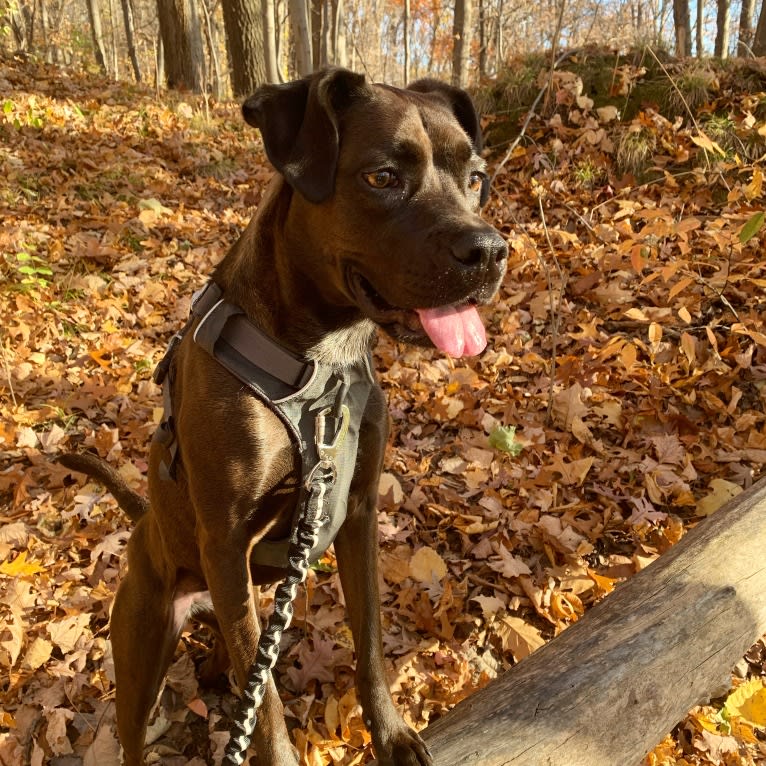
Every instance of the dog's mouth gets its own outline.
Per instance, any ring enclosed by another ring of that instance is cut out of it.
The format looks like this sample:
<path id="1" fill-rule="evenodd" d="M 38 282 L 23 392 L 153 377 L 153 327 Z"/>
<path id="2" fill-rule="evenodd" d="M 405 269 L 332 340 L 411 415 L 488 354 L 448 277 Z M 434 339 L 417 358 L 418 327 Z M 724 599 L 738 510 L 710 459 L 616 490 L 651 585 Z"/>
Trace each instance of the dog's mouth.
<path id="1" fill-rule="evenodd" d="M 396 340 L 423 345 L 431 344 L 453 357 L 476 355 L 482 352 L 487 344 L 485 328 L 476 308 L 478 302 L 472 295 L 459 303 L 429 308 L 418 308 L 410 309 L 393 306 L 378 292 L 369 280 L 356 270 L 350 269 L 347 276 L 348 285 L 356 304 L 364 315 L 382 327 Z"/>

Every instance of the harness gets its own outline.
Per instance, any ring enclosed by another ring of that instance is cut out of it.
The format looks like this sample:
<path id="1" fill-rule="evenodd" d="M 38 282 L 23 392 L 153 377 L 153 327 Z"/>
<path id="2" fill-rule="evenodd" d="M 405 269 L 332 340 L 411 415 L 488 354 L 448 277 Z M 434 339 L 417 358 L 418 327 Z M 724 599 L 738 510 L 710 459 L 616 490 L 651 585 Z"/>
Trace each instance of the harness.
<path id="1" fill-rule="evenodd" d="M 283 422 L 301 462 L 300 496 L 294 513 L 290 536 L 282 540 L 260 540 L 254 547 L 250 558 L 254 563 L 288 569 L 287 577 L 276 588 L 274 609 L 267 628 L 263 630 L 226 753 L 226 764 L 242 764 L 255 724 L 256 710 L 261 703 L 270 674 L 277 660 L 281 636 L 292 620 L 292 604 L 300 584 L 304 581 L 310 564 L 318 559 L 332 542 L 346 517 L 348 493 L 355 466 L 360 422 L 374 383 L 369 355 L 354 366 L 336 368 L 299 357 L 277 343 L 254 324 L 239 307 L 224 300 L 221 288 L 211 280 L 194 298 L 188 322 L 172 339 L 154 374 L 155 383 L 163 384 L 164 416 L 153 438 L 165 448 L 165 458 L 160 470 L 163 480 L 175 480 L 179 457 L 172 403 L 172 385 L 175 375 L 173 360 L 180 343 L 193 327 L 193 341 L 210 354 Z"/>

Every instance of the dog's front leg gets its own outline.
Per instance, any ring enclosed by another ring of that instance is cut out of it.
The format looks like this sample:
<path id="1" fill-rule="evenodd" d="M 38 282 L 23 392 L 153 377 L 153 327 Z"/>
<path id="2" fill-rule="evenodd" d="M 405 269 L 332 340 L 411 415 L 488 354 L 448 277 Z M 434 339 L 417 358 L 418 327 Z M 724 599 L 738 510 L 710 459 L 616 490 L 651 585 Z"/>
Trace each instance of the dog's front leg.
<path id="1" fill-rule="evenodd" d="M 379 553 L 378 542 L 377 504 L 379 477 L 388 428 L 386 406 L 381 389 L 374 389 L 360 428 L 358 463 L 349 498 L 348 515 L 335 540 L 335 550 L 357 655 L 357 686 L 366 722 L 371 731 L 375 752 L 380 766 L 432 766 L 432 760 L 423 741 L 403 720 L 395 708 L 390 692 L 384 666 L 377 562 Z"/>
<path id="2" fill-rule="evenodd" d="M 202 563 L 220 630 L 225 640 L 240 689 L 245 689 L 261 632 L 255 605 L 256 591 L 251 584 L 247 555 L 247 546 L 208 540 L 202 547 Z M 273 680 L 270 675 L 263 701 L 258 711 L 254 740 L 259 766 L 298 766 L 298 761 L 285 724 L 283 707 Z"/>
<path id="3" fill-rule="evenodd" d="M 378 580 L 378 530 L 376 509 L 377 487 L 374 496 L 369 496 L 352 511 L 335 540 L 335 549 L 357 655 L 357 683 L 366 722 L 371 731 L 376 755 L 380 766 L 431 766 L 432 761 L 425 745 L 418 735 L 405 723 L 395 708 L 389 689 L 384 666 Z"/>

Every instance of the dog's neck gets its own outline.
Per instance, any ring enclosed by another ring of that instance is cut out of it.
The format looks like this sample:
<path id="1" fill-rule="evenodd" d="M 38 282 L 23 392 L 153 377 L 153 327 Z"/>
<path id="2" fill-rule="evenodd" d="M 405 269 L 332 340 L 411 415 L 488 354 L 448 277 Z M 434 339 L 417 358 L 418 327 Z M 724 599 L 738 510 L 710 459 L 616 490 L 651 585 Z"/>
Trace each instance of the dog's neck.
<path id="1" fill-rule="evenodd" d="M 285 228 L 274 223 L 286 220 L 294 192 L 278 175 L 268 187 L 254 217 L 236 244 L 216 269 L 213 278 L 223 290 L 226 299 L 242 308 L 252 321 L 281 344 L 305 358 L 335 367 L 355 365 L 368 354 L 373 342 L 376 327 L 373 322 L 363 317 L 355 307 L 340 306 L 323 296 L 321 290 L 295 266 L 302 261 L 292 242 L 292 253 L 288 256 L 286 243 L 276 240 L 272 232 Z"/>

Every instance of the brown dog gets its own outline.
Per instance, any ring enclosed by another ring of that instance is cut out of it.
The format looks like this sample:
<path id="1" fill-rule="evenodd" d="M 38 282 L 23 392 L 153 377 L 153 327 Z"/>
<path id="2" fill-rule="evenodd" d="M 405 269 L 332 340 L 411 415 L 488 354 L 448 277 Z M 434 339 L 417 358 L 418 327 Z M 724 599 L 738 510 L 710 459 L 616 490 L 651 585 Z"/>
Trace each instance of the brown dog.
<path id="1" fill-rule="evenodd" d="M 243 105 L 245 120 L 261 130 L 267 154 L 278 172 L 248 228 L 214 272 L 215 294 L 203 299 L 174 354 L 167 356 L 166 422 L 151 447 L 149 474 L 150 504 L 125 489 L 115 472 L 93 457 L 69 456 L 62 462 L 103 479 L 136 523 L 128 548 L 128 571 L 120 586 L 110 622 L 116 675 L 118 729 L 128 766 L 140 765 L 148 717 L 185 623 L 191 616 L 211 626 L 219 638 L 204 673 L 212 677 L 232 661 L 239 687 L 244 687 L 261 632 L 254 599 L 257 586 L 279 580 L 284 574 L 279 544 L 264 557 L 264 545 L 289 538 L 304 477 L 295 437 L 281 415 L 257 393 L 268 384 L 249 385 L 216 357 L 222 348 L 237 348 L 236 332 L 203 337 L 224 305 L 251 333 L 253 325 L 279 343 L 290 372 L 357 369 L 366 382 L 350 432 L 357 443 L 340 515 L 325 542 L 334 544 L 357 653 L 357 686 L 379 763 L 388 766 L 429 766 L 432 761 L 424 744 L 397 714 L 386 684 L 378 597 L 376 499 L 388 426 L 383 392 L 365 371 L 376 324 L 399 340 L 434 345 L 454 356 L 479 353 L 487 342 L 475 306 L 491 300 L 504 274 L 507 250 L 503 239 L 476 214 L 487 185 L 477 150 L 481 136 L 475 111 L 466 93 L 434 81 L 419 81 L 406 90 L 368 84 L 362 76 L 334 68 L 284 86 L 264 86 Z M 281 702 L 272 680 L 259 711 L 255 739 L 259 765 L 295 766 L 297 762 L 283 719 Z M 306 376 L 289 387 L 280 371 L 270 371 L 278 379 L 272 398 L 288 397 L 306 383 Z"/>

